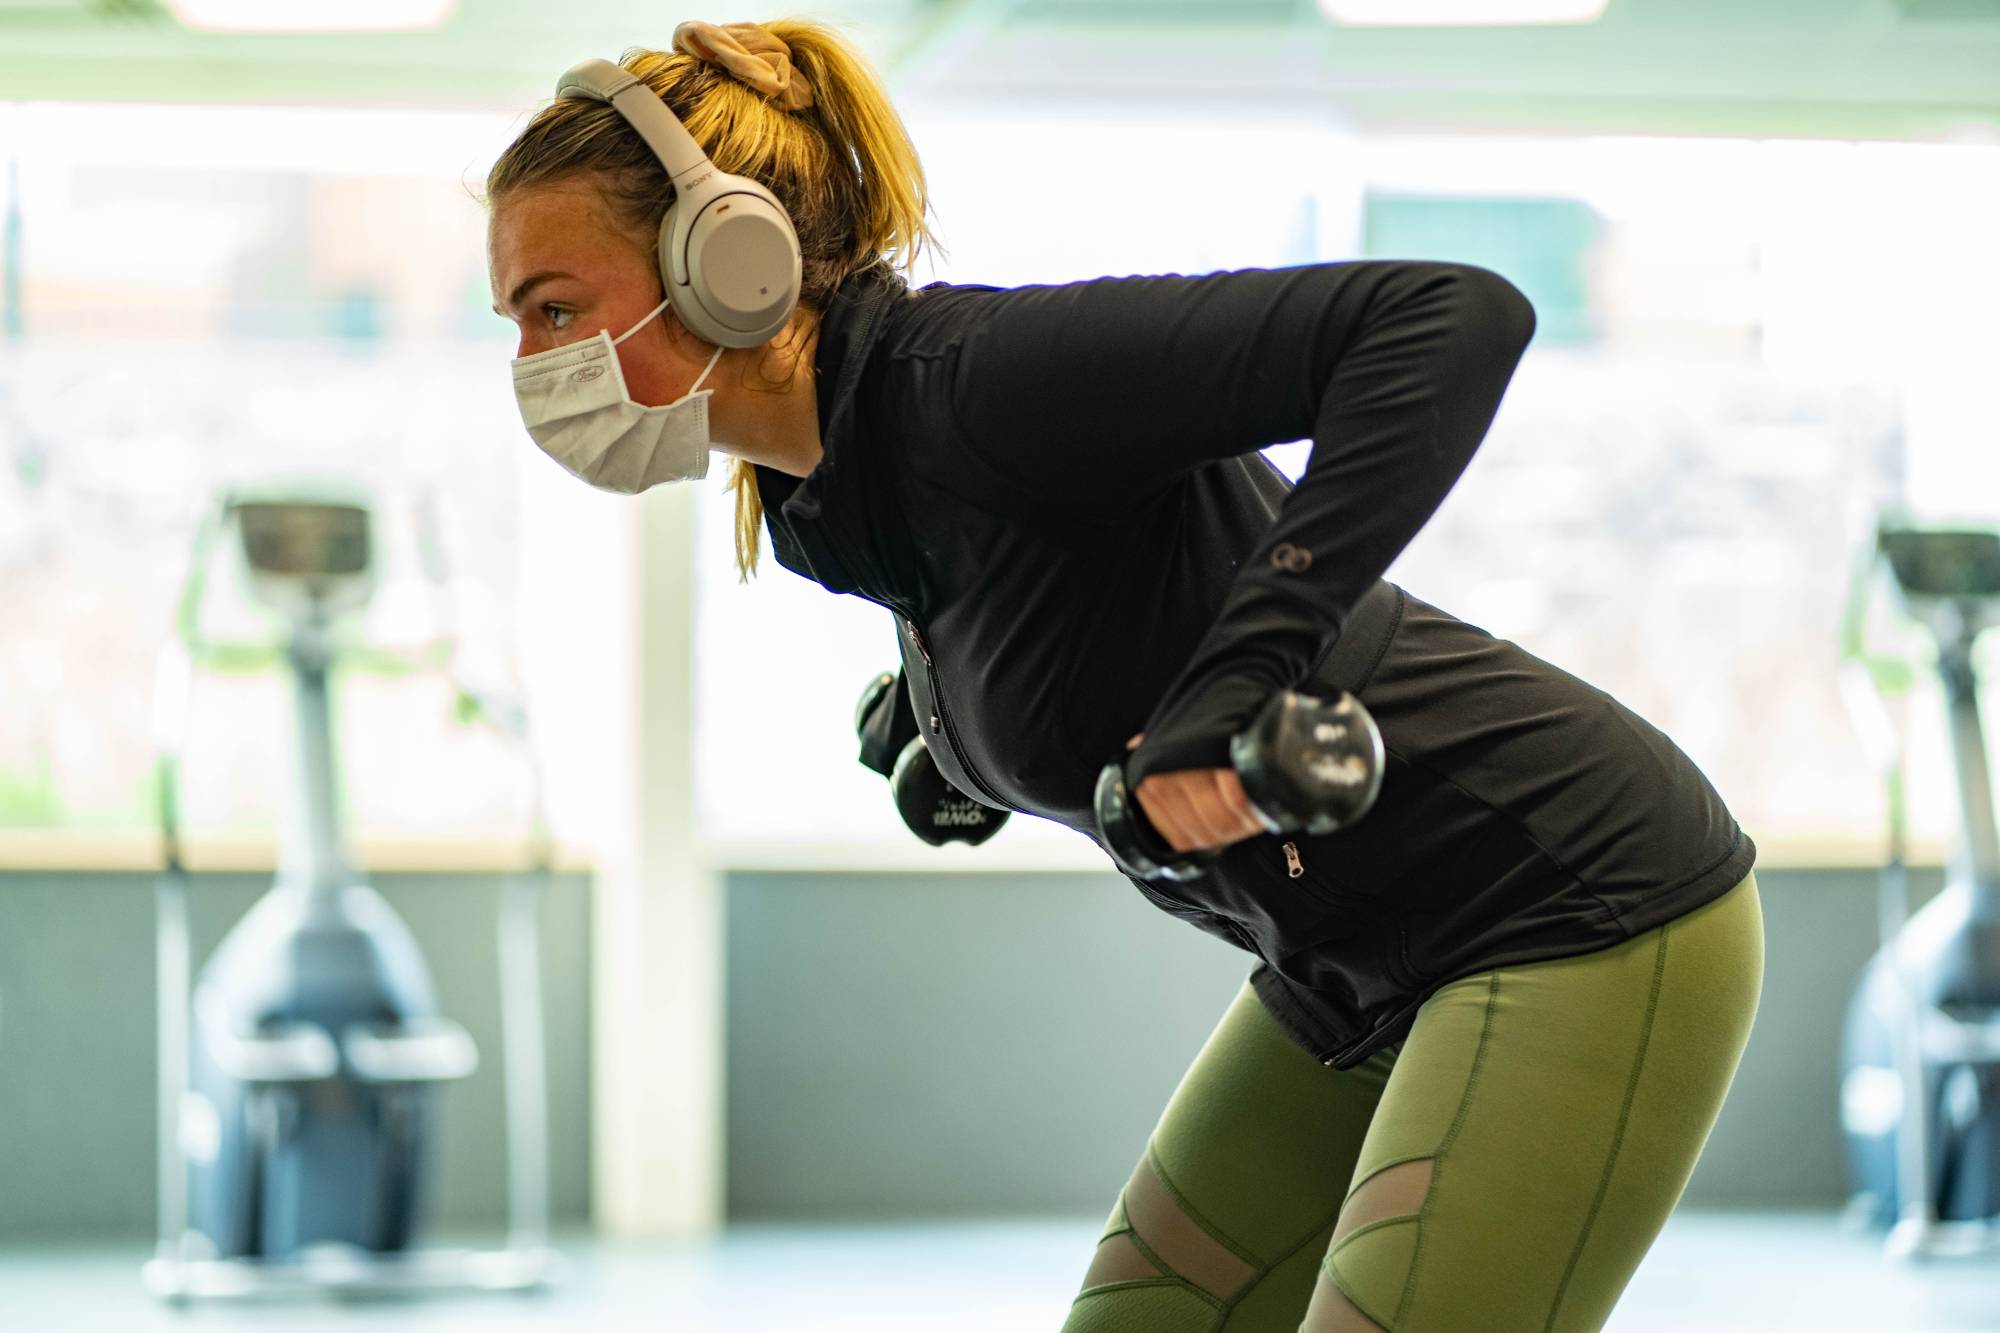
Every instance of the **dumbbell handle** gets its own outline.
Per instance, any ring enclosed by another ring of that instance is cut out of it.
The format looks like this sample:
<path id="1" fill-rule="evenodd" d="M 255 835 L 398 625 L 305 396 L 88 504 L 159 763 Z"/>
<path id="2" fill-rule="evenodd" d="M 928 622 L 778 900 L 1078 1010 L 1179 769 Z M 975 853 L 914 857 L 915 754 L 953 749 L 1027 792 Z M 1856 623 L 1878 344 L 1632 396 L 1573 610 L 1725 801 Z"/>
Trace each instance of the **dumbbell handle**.
<path id="1" fill-rule="evenodd" d="M 1322 835 L 1349 825 L 1366 813 L 1379 794 L 1387 754 L 1378 727 L 1357 698 L 1344 692 L 1333 703 L 1285 690 L 1274 696 L 1247 729 L 1230 740 L 1231 760 L 1256 815 L 1269 833 Z M 1220 856 L 1219 850 L 1178 853 L 1154 830 L 1126 782 L 1122 761 L 1114 761 L 1101 772 L 1094 799 L 1102 842 L 1124 872 L 1145 879 L 1189 880 L 1201 877 Z"/>

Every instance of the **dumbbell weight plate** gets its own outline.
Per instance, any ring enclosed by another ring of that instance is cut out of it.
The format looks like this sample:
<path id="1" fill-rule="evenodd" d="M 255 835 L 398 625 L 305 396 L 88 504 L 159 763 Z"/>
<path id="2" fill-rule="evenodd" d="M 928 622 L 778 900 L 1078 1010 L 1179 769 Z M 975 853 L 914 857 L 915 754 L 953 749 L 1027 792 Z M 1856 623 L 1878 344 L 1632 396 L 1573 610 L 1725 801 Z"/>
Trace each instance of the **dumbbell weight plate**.
<path id="1" fill-rule="evenodd" d="M 1290 691 L 1275 694 L 1250 727 L 1231 741 L 1231 758 L 1251 802 L 1270 833 L 1324 835 L 1346 827 L 1362 817 L 1379 797 L 1387 752 L 1377 724 L 1355 696 L 1345 692 L 1331 702 Z"/>

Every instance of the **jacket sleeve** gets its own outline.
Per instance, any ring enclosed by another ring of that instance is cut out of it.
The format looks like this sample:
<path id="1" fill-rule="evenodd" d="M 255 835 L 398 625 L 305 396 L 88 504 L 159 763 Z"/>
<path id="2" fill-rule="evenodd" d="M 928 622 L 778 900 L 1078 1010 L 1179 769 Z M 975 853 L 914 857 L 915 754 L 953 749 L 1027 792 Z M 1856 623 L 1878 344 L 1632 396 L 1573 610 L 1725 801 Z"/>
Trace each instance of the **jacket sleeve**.
<path id="1" fill-rule="evenodd" d="M 1435 511 L 1481 442 L 1535 326 L 1532 306 L 1505 278 L 1474 266 L 1414 261 L 1368 261 L 1205 276 L 1114 279 L 993 293 L 961 343 L 953 380 L 956 421 L 963 442 L 1009 490 L 1093 524 L 1114 524 L 1161 499 L 1195 467 L 1273 444 L 1311 438 L 1309 463 L 1264 539 L 1238 570 L 1215 620 L 1146 723 L 1146 741 L 1126 762 L 1132 782 L 1159 771 L 1228 766 L 1228 742 L 1276 690 L 1296 686 L 1338 635 L 1352 609 Z"/>

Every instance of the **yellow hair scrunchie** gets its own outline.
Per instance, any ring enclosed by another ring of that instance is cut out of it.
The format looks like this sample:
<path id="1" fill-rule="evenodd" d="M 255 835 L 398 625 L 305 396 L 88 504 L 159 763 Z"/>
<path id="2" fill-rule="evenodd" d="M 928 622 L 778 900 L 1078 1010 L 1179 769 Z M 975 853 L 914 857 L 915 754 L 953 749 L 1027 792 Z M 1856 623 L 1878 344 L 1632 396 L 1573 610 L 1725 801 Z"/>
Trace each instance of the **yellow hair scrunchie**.
<path id="1" fill-rule="evenodd" d="M 740 81 L 791 112 L 813 105 L 813 89 L 792 65 L 790 49 L 784 42 L 757 24 L 743 23 L 720 26 L 700 21 L 690 21 L 679 24 L 672 35 L 674 49 L 726 70 Z"/>

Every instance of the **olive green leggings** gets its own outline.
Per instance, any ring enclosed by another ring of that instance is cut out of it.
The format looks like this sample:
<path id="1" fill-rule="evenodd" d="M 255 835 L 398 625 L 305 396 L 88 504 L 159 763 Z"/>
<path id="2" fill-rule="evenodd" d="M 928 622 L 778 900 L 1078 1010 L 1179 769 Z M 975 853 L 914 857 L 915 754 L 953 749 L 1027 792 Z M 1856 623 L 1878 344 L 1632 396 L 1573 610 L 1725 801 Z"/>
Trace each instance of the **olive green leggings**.
<path id="1" fill-rule="evenodd" d="M 1324 1068 L 1282 1033 L 1246 983 L 1182 1080 L 1110 1218 L 1063 1333 L 1536 1333 L 1600 1329 L 1682 1194 L 1732 1081 L 1757 1011 L 1763 972 L 1763 924 L 1754 874 L 1723 897 L 1661 927 L 1598 953 L 1489 971 L 1454 981 L 1425 1001 L 1407 1038 L 1346 1072 Z"/>

